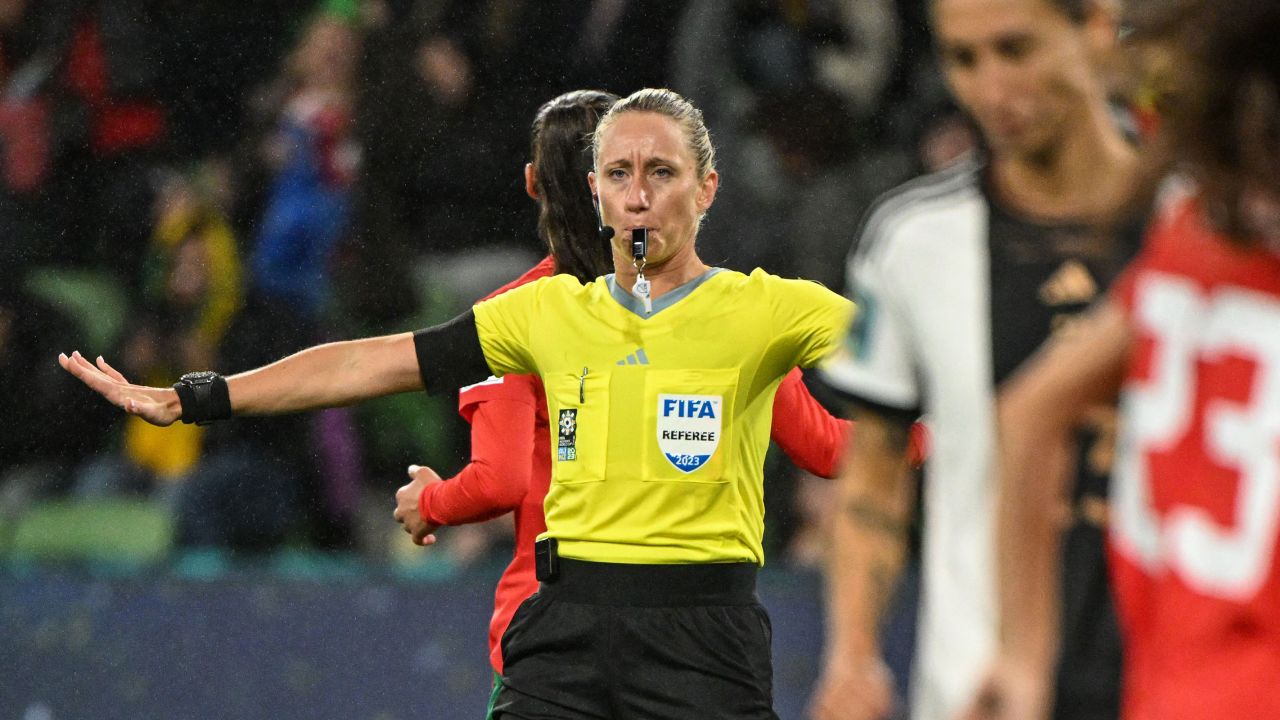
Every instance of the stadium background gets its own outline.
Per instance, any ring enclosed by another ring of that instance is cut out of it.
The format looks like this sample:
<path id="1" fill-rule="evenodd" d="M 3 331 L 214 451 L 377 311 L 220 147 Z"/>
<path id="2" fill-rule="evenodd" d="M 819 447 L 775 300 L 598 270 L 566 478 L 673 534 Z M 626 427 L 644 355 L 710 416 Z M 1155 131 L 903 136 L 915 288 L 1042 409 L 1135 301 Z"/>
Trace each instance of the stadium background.
<path id="1" fill-rule="evenodd" d="M 446 530 L 433 550 L 414 549 L 390 519 L 393 492 L 411 461 L 452 474 L 466 461 L 466 430 L 449 398 L 406 396 L 305 416 L 160 430 L 123 418 L 56 367 L 58 351 L 105 355 L 132 379 L 161 385 L 198 366 L 234 373 L 323 340 L 413 329 L 449 316 L 538 260 L 534 205 L 522 193 L 529 123 L 539 103 L 565 90 L 593 86 L 624 94 L 643 86 L 668 86 L 703 108 L 717 146 L 723 187 L 698 241 L 711 264 L 813 278 L 836 287 L 860 216 L 876 195 L 914 174 L 943 166 L 973 145 L 973 134 L 949 103 L 932 59 L 922 2 L 911 0 L 266 0 L 0 0 L 0 549 L 0 718 L 228 717 L 479 717 L 489 680 L 484 641 L 492 587 L 511 548 L 508 521 Z M 768 557 L 761 593 L 774 616 L 779 713 L 797 719 L 816 672 L 822 636 L 818 577 L 826 486 L 772 453 L 767 467 Z"/>

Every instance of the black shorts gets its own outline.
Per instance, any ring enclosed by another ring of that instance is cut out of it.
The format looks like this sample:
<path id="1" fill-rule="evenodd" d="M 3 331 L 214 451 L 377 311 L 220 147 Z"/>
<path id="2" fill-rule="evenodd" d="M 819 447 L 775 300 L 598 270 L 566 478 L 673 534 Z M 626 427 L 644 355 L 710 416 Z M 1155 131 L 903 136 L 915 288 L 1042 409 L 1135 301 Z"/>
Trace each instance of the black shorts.
<path id="1" fill-rule="evenodd" d="M 502 639 L 504 672 L 491 717 L 499 720 L 778 720 L 772 708 L 771 625 L 755 594 L 756 566 L 751 564 L 629 565 L 560 560 L 559 578 L 546 583 L 520 606 Z"/>

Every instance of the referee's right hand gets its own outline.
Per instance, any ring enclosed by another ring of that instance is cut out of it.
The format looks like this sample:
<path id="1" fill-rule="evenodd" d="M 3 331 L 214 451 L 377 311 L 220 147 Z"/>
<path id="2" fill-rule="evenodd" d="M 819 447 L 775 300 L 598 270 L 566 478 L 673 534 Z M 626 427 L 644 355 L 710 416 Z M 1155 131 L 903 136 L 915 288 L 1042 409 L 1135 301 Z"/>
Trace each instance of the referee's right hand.
<path id="1" fill-rule="evenodd" d="M 70 355 L 60 354 L 57 360 L 62 367 L 117 407 L 154 425 L 165 427 L 175 422 L 182 417 L 181 403 L 176 392 L 171 388 L 157 388 L 130 384 L 125 377 L 111 366 L 99 355 L 96 360 L 96 365 L 90 362 L 77 351 Z"/>

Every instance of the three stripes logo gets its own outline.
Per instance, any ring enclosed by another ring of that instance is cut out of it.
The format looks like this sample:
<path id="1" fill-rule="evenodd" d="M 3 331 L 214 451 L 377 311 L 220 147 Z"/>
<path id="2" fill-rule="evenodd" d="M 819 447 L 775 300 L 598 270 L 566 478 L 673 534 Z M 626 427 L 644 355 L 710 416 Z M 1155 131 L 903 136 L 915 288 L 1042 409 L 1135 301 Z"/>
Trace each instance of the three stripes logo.
<path id="1" fill-rule="evenodd" d="M 636 352 L 628 355 L 624 358 L 616 362 L 616 366 L 637 365 L 649 365 L 650 363 L 643 348 L 638 348 Z"/>

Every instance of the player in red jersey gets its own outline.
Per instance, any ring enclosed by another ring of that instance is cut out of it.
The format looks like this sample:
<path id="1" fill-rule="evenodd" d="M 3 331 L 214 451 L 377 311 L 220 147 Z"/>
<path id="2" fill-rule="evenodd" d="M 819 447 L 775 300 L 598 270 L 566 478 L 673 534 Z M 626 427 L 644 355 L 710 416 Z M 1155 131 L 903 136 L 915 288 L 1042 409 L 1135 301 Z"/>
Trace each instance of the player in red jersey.
<path id="1" fill-rule="evenodd" d="M 472 460 L 456 477 L 443 482 L 428 468 L 411 467 L 412 481 L 397 493 L 418 498 L 419 513 L 433 527 L 487 520 L 513 510 L 516 532 L 514 557 L 498 584 L 489 635 L 491 665 L 500 676 L 503 666 L 501 638 L 518 606 L 539 588 L 535 576 L 534 541 L 546 528 L 542 510 L 551 475 L 550 439 L 544 390 L 537 377 L 508 375 L 461 389 L 458 410 L 472 425 Z M 552 254 L 522 276 L 493 293 L 489 298 L 549 274 L 572 273 L 585 283 L 612 270 L 609 243 L 601 239 L 585 178 L 591 166 L 589 138 L 598 120 L 617 97 L 602 92 L 576 91 L 552 99 L 539 110 L 532 129 L 532 162 L 526 166 L 526 190 L 539 203 L 539 232 Z M 781 383 L 774 400 L 772 439 L 803 469 L 827 478 L 835 474 L 850 424 L 827 413 L 808 392 L 796 368 Z"/>
<path id="2" fill-rule="evenodd" d="M 1123 716 L 1127 720 L 1235 720 L 1280 717 L 1280 343 L 1280 43 L 1280 4 L 1272 0 L 1216 0 L 1187 6 L 1172 38 L 1183 77 L 1165 130 L 1171 157 L 1187 181 L 1166 189 L 1161 216 L 1150 231 L 1145 249 L 1110 296 L 1077 331 L 1050 345 L 1001 400 L 1002 488 L 1000 535 L 1002 650 L 969 717 L 1027 720 L 1046 717 L 1056 626 L 1055 562 L 1068 435 L 1087 405 L 1119 393 L 1121 409 L 1109 539 L 1113 578 L 1126 646 Z"/>

